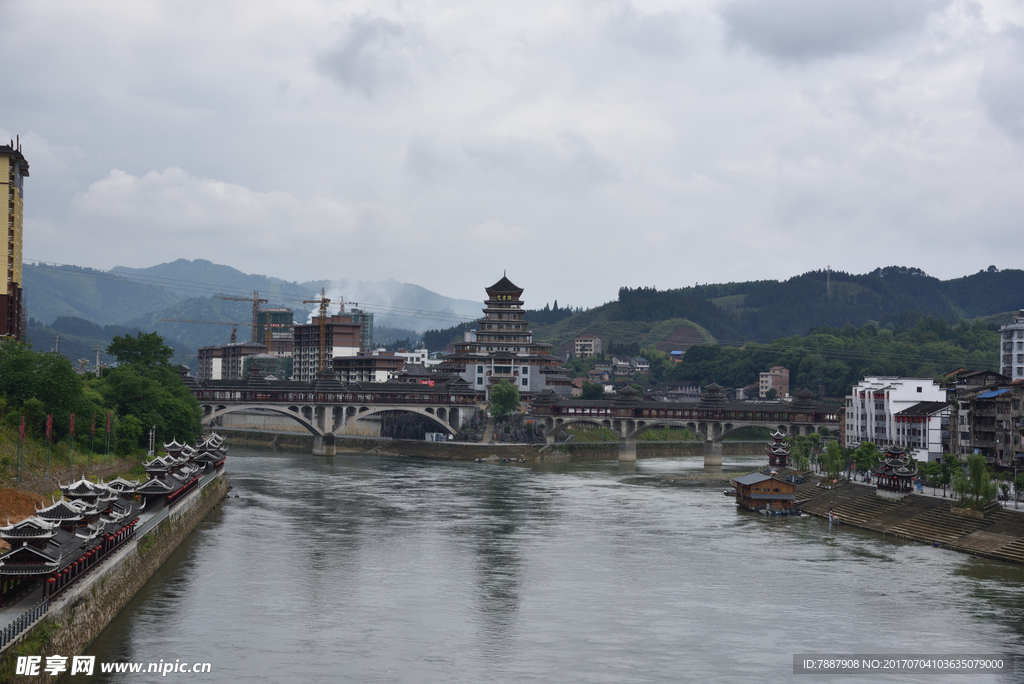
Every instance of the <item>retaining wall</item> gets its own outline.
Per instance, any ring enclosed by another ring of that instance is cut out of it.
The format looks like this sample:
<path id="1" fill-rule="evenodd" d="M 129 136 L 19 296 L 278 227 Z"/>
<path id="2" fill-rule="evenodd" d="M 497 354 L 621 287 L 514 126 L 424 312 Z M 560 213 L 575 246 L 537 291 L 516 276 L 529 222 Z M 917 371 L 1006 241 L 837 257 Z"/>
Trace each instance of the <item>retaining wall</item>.
<path id="1" fill-rule="evenodd" d="M 203 488 L 192 493 L 170 510 L 166 518 L 145 534 L 129 542 L 112 557 L 104 562 L 105 568 L 98 569 L 58 598 L 42 621 L 19 638 L 0 658 L 0 682 L 25 681 L 24 677 L 14 676 L 17 655 L 43 655 L 58 655 L 67 656 L 69 670 L 72 655 L 80 655 L 128 603 L 158 569 L 214 507 L 222 501 L 227 492 L 226 473 L 222 471 Z M 32 678 L 32 682 L 45 683 L 57 681 L 58 677 L 42 674 Z"/>

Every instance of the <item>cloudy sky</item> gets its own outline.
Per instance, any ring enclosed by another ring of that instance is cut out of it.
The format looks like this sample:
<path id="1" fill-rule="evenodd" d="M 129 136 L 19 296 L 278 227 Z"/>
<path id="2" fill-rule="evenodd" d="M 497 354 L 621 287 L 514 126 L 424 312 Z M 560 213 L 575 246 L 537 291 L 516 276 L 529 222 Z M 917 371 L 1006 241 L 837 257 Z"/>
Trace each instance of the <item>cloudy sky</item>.
<path id="1" fill-rule="evenodd" d="M 106 268 L 202 257 L 244 270 L 295 280 L 319 278 L 396 279 L 474 301 L 506 268 L 531 305 L 553 300 L 588 307 L 614 298 L 619 285 L 674 287 L 717 281 L 780 278 L 827 266 L 857 273 L 892 264 L 914 266 L 943 278 L 1024 264 L 1024 3 L 1016 0 L 698 0 L 686 2 L 566 1 L 232 2 L 61 2 L 4 0 L 1 4 L 0 139 L 19 135 L 32 172 L 27 182 L 25 258 Z"/>

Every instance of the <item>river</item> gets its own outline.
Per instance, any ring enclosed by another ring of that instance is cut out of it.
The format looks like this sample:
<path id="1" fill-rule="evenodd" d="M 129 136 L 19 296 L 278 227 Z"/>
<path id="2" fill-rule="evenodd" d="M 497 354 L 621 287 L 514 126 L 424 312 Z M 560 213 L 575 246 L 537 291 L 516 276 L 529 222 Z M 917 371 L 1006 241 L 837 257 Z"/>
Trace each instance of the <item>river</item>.
<path id="1" fill-rule="evenodd" d="M 761 682 L 796 681 L 1019 682 L 1008 674 L 936 675 L 792 675 L 794 654 L 1024 654 L 1024 568 L 829 524 L 816 518 L 771 518 L 738 510 L 720 486 L 664 484 L 656 475 L 702 469 L 701 458 L 651 459 L 628 465 L 610 461 L 524 465 L 497 465 L 349 455 L 318 457 L 232 449 L 228 461 L 231 498 L 208 518 L 90 648 L 98 662 L 210 662 L 211 674 L 122 674 L 72 678 L 92 682 L 416 682 Z M 725 457 L 725 470 L 751 470 L 762 457 Z"/>

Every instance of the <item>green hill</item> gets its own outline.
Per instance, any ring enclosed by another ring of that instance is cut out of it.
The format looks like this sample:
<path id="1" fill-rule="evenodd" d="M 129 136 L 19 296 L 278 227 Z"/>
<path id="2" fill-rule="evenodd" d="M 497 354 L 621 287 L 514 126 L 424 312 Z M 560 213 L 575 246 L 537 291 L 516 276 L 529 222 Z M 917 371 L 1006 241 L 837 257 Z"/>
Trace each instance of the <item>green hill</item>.
<path id="1" fill-rule="evenodd" d="M 179 295 L 161 287 L 137 283 L 106 272 L 72 266 L 51 266 L 26 263 L 23 268 L 23 284 L 28 315 L 47 325 L 62 316 L 82 318 L 103 325 L 122 323 L 150 311 L 167 307 L 182 299 Z"/>

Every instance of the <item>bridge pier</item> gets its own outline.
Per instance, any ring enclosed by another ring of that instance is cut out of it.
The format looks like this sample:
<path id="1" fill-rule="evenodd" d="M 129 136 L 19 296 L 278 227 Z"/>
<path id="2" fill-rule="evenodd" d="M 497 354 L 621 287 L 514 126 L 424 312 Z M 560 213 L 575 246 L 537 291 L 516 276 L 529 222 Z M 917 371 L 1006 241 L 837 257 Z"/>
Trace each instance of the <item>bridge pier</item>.
<path id="1" fill-rule="evenodd" d="M 618 462 L 634 462 L 637 460 L 636 451 L 636 440 L 632 439 L 620 438 L 618 452 Z"/>
<path id="2" fill-rule="evenodd" d="M 722 452 L 723 450 L 721 441 L 705 440 L 704 467 L 704 471 L 716 473 L 722 472 Z"/>
<path id="3" fill-rule="evenodd" d="M 329 433 L 322 436 L 318 435 L 314 437 L 313 455 L 322 456 L 332 456 L 336 455 L 336 451 L 335 438 L 334 434 Z"/>

